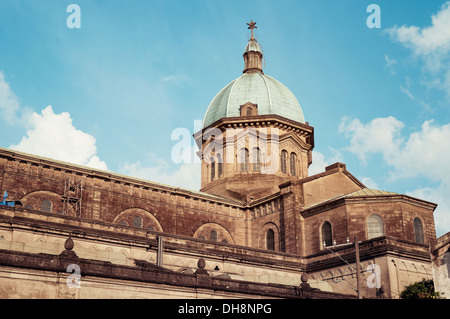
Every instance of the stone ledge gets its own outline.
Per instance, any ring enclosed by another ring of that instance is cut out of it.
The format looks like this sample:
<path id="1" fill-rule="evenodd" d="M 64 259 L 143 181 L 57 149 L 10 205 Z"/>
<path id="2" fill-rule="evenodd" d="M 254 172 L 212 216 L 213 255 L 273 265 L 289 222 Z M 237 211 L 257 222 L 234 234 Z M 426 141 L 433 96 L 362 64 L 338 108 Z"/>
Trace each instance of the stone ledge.
<path id="1" fill-rule="evenodd" d="M 0 250 L 0 265 L 2 266 L 26 269 L 31 269 L 59 273 L 66 273 L 67 265 L 76 264 L 80 267 L 82 277 L 86 277 L 91 276 L 106 279 L 111 279 L 131 281 L 137 281 L 143 283 L 160 284 L 165 285 L 199 289 L 205 289 L 223 292 L 251 295 L 269 298 L 287 298 L 291 299 L 295 298 L 312 299 L 347 299 L 354 298 L 353 296 L 319 291 L 304 291 L 300 296 L 298 293 L 298 287 L 275 284 L 265 284 L 234 280 L 232 279 L 211 277 L 207 275 L 195 275 L 176 273 L 169 270 L 159 269 L 152 267 L 135 267 L 111 264 L 110 262 L 105 262 L 78 258 L 73 255 L 62 254 L 60 255 L 36 254 L 5 250 Z"/>

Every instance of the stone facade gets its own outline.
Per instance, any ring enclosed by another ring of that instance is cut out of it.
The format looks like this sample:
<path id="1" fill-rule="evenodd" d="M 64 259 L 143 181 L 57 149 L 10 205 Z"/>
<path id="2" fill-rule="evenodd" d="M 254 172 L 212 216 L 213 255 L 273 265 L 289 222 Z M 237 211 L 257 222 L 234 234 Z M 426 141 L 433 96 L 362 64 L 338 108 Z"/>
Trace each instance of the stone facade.
<path id="1" fill-rule="evenodd" d="M 207 270 L 217 276 L 225 276 L 233 280 L 299 287 L 301 274 L 309 274 L 311 287 L 355 297 L 356 273 L 336 253 L 351 265 L 355 264 L 355 248 L 351 243 L 356 236 L 360 242 L 361 274 L 365 274 L 369 264 L 380 264 L 384 296 L 395 298 L 402 287 L 421 276 L 432 276 L 428 246 L 435 239 L 433 215 L 435 204 L 404 195 L 368 190 L 348 172 L 344 164 L 338 163 L 329 167 L 321 174 L 284 182 L 274 194 L 248 202 L 197 192 L 174 188 L 113 173 L 95 170 L 9 150 L 0 149 L 0 188 L 8 191 L 8 199 L 16 201 L 16 206 L 0 208 L 0 249 L 23 253 L 58 255 L 64 250 L 64 241 L 71 236 L 76 244 L 74 250 L 80 258 L 105 262 L 120 266 L 135 267 L 136 259 L 157 265 L 158 236 L 164 238 L 164 254 L 160 266 L 177 273 L 193 274 L 198 259 L 203 258 L 207 261 Z M 369 238 L 367 220 L 374 213 L 383 219 L 381 237 Z M 415 241 L 414 218 L 420 218 L 423 224 L 423 244 Z M 322 227 L 327 222 L 331 224 L 332 245 L 324 247 Z M 377 297 L 376 289 L 367 289 L 362 276 L 360 294 L 367 297 Z M 268 239 L 269 230 L 274 235 Z M 343 250 L 336 250 L 343 244 Z"/>

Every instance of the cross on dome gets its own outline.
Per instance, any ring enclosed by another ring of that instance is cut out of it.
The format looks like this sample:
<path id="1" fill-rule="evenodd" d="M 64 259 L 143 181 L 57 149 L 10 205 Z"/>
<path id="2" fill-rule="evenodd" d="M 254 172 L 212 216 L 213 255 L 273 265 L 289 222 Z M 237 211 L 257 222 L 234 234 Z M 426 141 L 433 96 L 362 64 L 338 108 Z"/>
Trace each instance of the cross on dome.
<path id="1" fill-rule="evenodd" d="M 254 21 L 252 19 L 251 22 L 246 24 L 249 26 L 248 29 L 251 29 L 251 41 L 252 41 L 256 40 L 254 38 L 253 31 L 255 28 L 259 28 L 256 26 L 256 22 L 252 22 Z"/>

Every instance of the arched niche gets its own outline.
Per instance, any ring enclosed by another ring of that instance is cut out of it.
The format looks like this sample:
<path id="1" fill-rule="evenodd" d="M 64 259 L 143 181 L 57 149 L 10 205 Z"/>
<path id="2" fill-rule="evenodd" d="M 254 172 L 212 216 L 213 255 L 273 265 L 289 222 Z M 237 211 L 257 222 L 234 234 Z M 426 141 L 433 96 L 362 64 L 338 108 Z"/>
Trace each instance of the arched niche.
<path id="1" fill-rule="evenodd" d="M 121 212 L 114 218 L 113 223 L 133 227 L 146 229 L 152 231 L 163 232 L 163 229 L 160 223 L 156 217 L 148 211 L 141 208 L 130 208 Z"/>
<path id="2" fill-rule="evenodd" d="M 200 226 L 194 233 L 193 237 L 202 239 L 207 240 L 215 241 L 221 243 L 234 244 L 234 240 L 232 236 L 228 230 L 220 224 L 214 223 L 207 223 Z"/>

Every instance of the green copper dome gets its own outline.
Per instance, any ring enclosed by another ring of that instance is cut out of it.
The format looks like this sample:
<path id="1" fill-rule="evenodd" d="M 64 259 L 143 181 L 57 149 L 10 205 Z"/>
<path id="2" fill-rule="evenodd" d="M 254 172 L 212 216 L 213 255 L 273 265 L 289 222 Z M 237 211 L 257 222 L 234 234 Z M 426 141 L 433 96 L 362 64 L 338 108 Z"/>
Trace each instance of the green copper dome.
<path id="1" fill-rule="evenodd" d="M 242 75 L 223 88 L 213 99 L 208 108 L 204 117 L 203 124 L 204 128 L 210 125 L 216 121 L 228 117 L 237 117 L 241 116 L 240 107 L 249 102 L 257 105 L 257 115 L 278 115 L 301 123 L 305 123 L 305 121 L 302 110 L 294 94 L 284 85 L 272 77 L 265 75 L 262 69 L 262 64 L 263 54 L 260 46 L 254 37 L 253 31 L 256 27 L 253 20 L 248 24 L 251 31 L 251 37 L 246 47 L 243 55 L 245 67 Z"/>
<path id="2" fill-rule="evenodd" d="M 207 109 L 203 122 L 203 127 L 206 127 L 218 120 L 227 117 L 236 117 L 240 116 L 240 106 L 250 102 L 257 105 L 258 115 L 264 115 L 275 114 L 301 123 L 305 123 L 305 121 L 302 110 L 294 94 L 284 85 L 275 79 L 260 72 L 255 72 L 251 73 L 245 73 L 224 87 L 214 98 Z"/>

